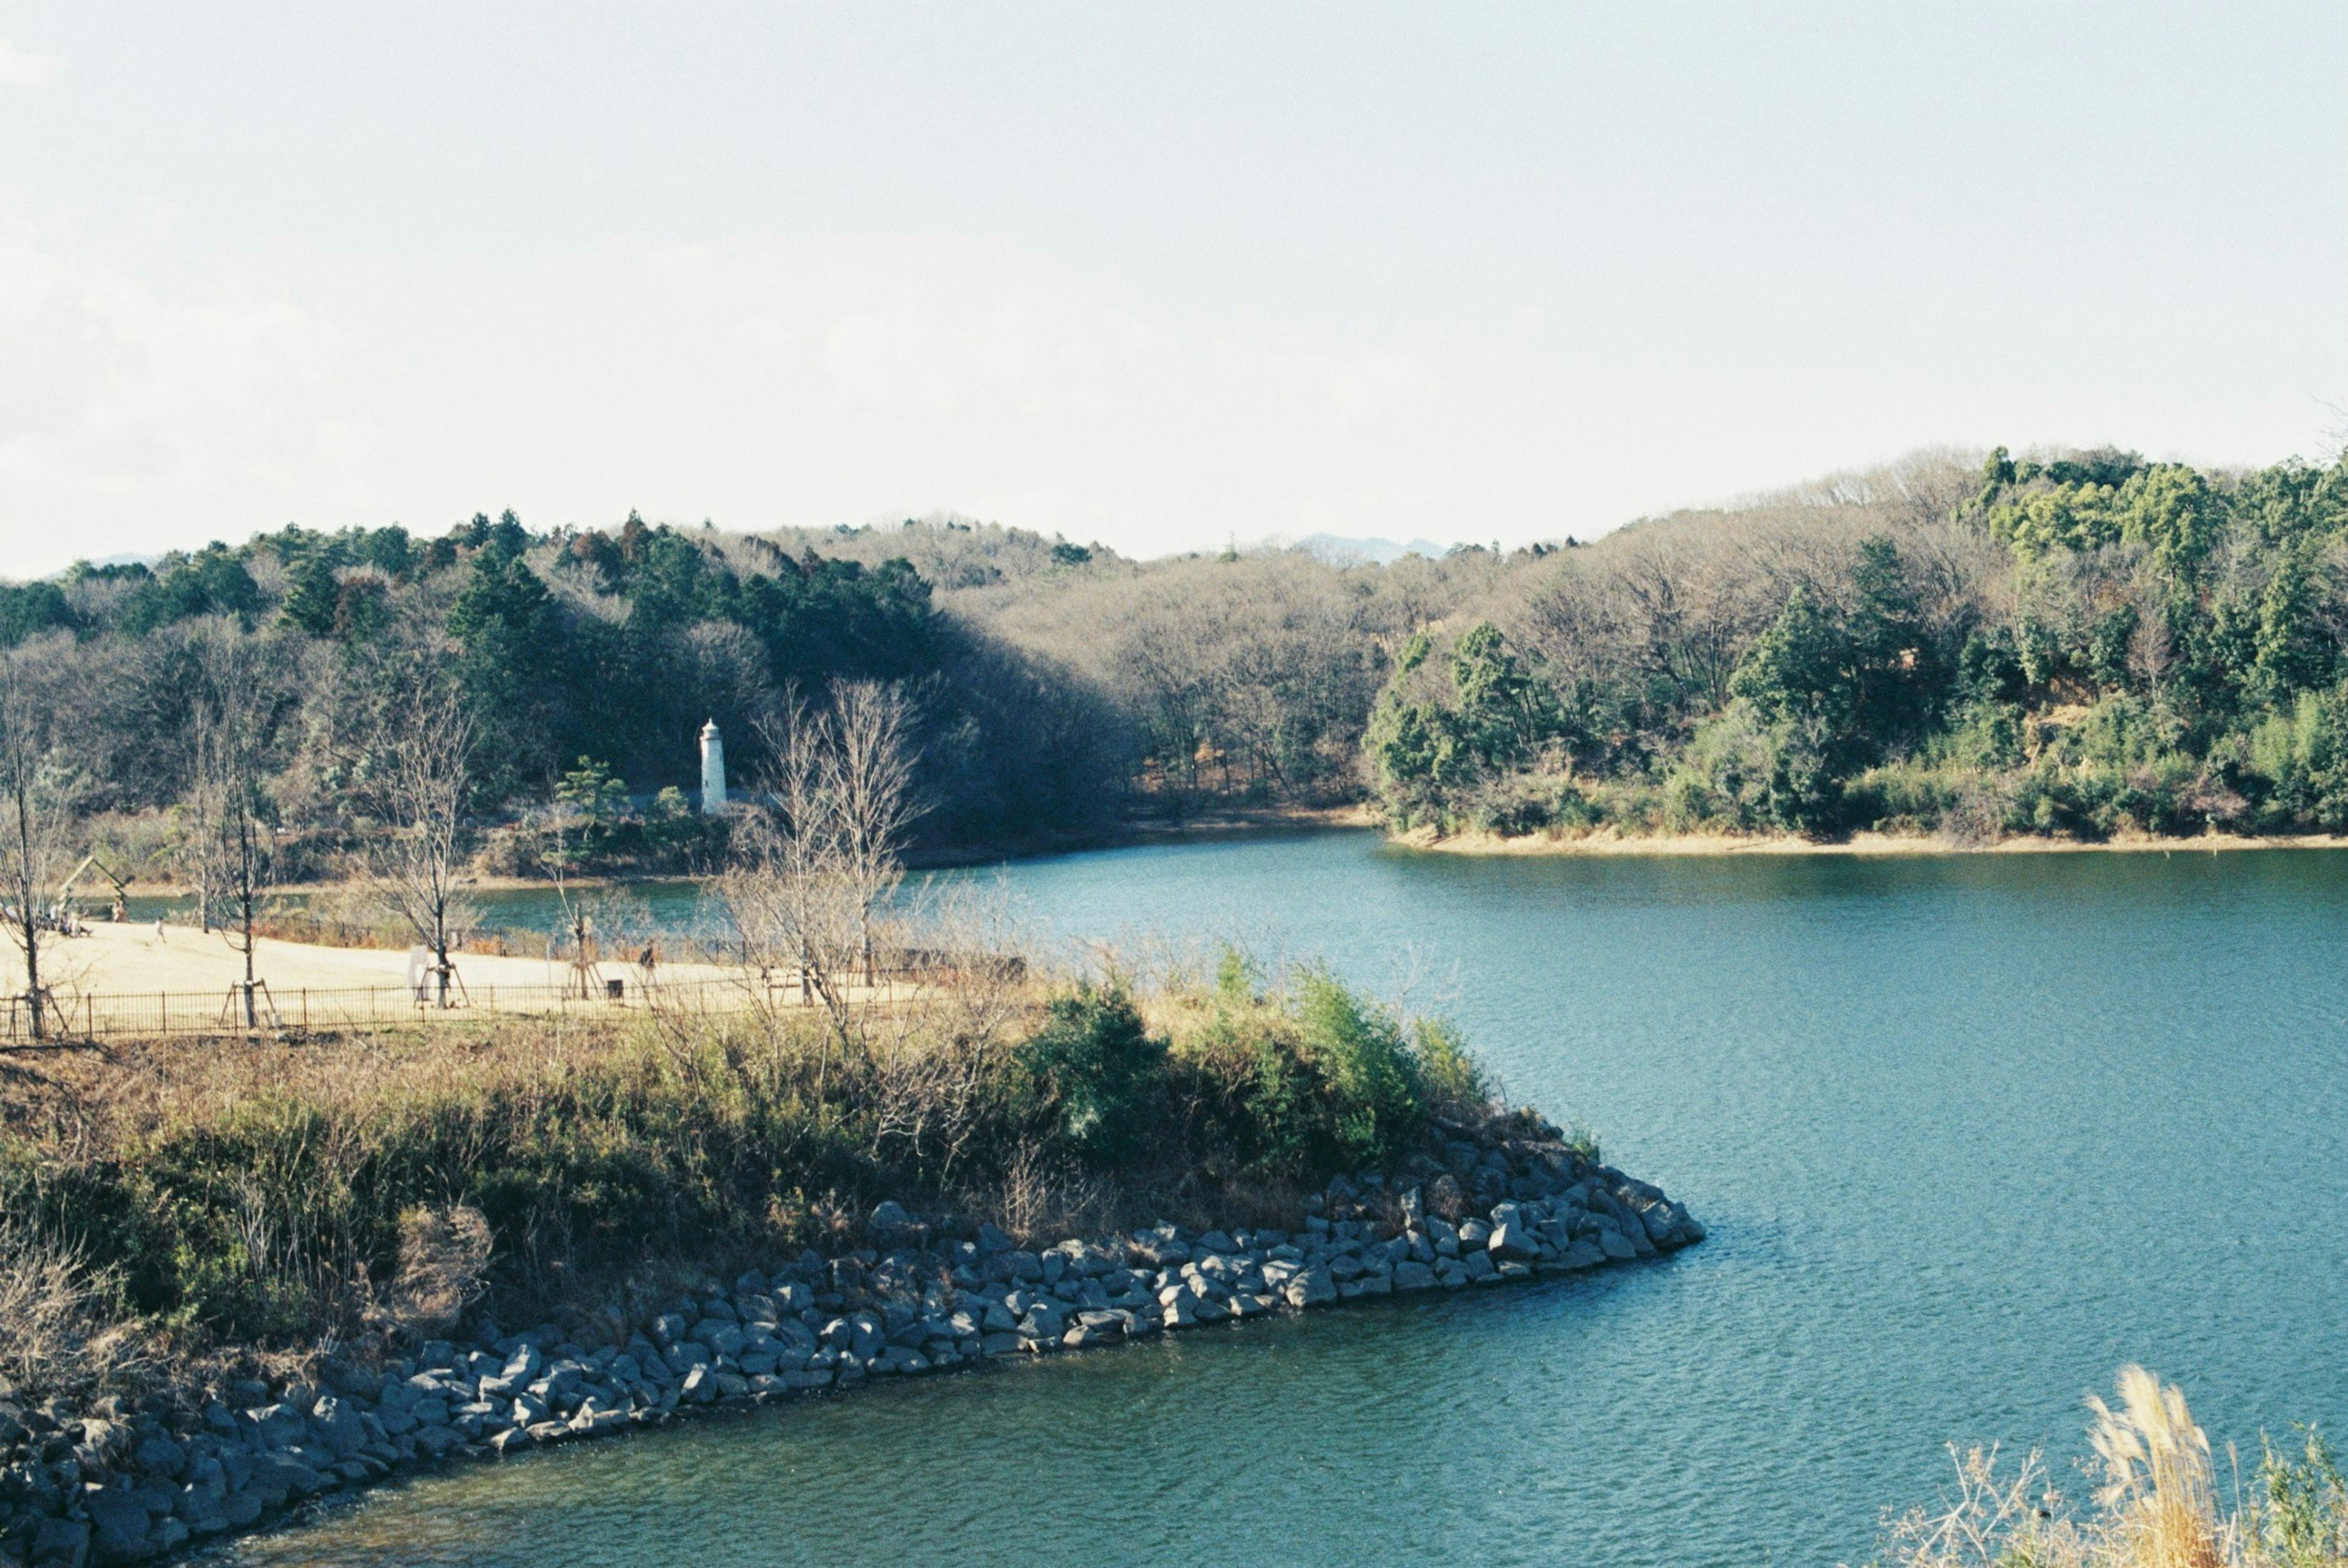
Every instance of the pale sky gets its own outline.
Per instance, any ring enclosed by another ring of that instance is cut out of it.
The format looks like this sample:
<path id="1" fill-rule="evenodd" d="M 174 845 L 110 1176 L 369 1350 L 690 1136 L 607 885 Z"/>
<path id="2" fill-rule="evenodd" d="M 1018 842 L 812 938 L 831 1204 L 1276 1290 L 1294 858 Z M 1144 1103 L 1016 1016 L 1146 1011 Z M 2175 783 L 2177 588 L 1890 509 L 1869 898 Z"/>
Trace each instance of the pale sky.
<path id="1" fill-rule="evenodd" d="M 958 512 L 1148 553 L 1313 531 L 1516 541 L 1576 533 L 1939 445 L 2116 444 L 2209 464 L 2328 456 L 2348 421 L 2348 5 L 938 5 L 0 4 L 0 577 L 281 527 L 401 522 L 423 533 L 510 506 L 535 527 L 645 517 L 748 528 Z"/>

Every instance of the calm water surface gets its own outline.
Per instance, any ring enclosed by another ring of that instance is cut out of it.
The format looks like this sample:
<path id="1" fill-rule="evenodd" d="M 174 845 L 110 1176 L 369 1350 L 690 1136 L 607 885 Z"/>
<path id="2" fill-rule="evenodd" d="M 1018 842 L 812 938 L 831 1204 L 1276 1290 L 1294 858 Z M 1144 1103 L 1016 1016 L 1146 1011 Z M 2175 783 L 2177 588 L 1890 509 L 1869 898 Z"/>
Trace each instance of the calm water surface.
<path id="1" fill-rule="evenodd" d="M 2137 1359 L 2183 1383 L 2218 1442 L 2348 1414 L 2348 856 L 2309 852 L 1969 857 L 1473 860 L 1393 852 L 1358 833 L 1071 856 L 991 872 L 1041 927 L 1136 957 L 1236 936 L 1276 958 L 1324 955 L 1359 981 L 1456 1014 L 1516 1097 L 1591 1123 L 1614 1163 L 1663 1184 L 1705 1219 L 1711 1241 L 1673 1259 L 1586 1278 L 1220 1329 L 572 1449 L 427 1480 L 224 1554 L 248 1564 L 523 1565 L 1005 1564 L 1803 1564 L 1859 1560 L 1887 1504 L 1930 1499 L 1952 1440 L 2047 1445 L 2063 1468 L 2080 1449 L 2081 1397 Z"/>

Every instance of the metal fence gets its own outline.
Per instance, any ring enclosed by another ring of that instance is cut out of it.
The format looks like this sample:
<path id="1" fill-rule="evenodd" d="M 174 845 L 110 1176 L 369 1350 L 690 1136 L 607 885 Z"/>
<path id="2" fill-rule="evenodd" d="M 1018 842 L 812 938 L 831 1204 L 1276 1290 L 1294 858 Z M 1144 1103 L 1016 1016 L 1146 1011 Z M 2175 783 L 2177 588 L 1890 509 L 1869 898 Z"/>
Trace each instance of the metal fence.
<path id="1" fill-rule="evenodd" d="M 249 999 L 242 983 L 206 992 L 88 993 L 63 988 L 44 993 L 38 1038 L 33 1030 L 33 1009 L 26 995 L 0 996 L 0 1049 L 120 1040 L 215 1037 L 349 1030 L 403 1023 L 454 1022 L 479 1016 L 610 1015 L 633 1009 L 708 1016 L 760 1008 L 811 1007 L 818 1001 L 813 987 L 793 968 L 777 968 L 728 978 L 664 980 L 631 967 L 617 978 L 597 974 L 591 983 L 508 985 L 469 983 L 458 973 L 443 997 L 438 978 L 428 975 L 417 985 L 273 989 L 256 984 Z M 1019 981 L 1027 970 L 1018 956 L 980 951 L 903 948 L 887 951 L 873 966 L 870 980 L 886 999 L 902 998 L 906 987 L 952 986 L 980 979 Z M 853 969 L 835 977 L 855 989 L 864 989 L 867 977 Z"/>

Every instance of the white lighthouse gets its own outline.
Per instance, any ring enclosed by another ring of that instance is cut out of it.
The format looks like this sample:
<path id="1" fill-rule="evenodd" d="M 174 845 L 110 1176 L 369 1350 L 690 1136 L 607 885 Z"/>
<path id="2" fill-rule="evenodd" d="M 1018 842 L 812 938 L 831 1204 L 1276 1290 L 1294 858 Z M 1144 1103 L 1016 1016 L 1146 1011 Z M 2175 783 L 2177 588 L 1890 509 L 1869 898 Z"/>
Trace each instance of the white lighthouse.
<path id="1" fill-rule="evenodd" d="M 719 728 L 712 718 L 705 723 L 700 733 L 701 776 L 701 808 L 704 815 L 716 815 L 724 811 L 728 802 L 723 742 Z"/>

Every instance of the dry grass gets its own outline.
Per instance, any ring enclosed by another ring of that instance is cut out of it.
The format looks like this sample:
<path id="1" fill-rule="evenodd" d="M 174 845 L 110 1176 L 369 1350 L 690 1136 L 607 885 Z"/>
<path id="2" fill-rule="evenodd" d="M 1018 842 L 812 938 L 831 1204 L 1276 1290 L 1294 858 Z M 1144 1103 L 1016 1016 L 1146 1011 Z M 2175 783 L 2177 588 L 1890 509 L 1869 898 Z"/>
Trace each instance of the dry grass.
<path id="1" fill-rule="evenodd" d="M 487 1217 L 470 1204 L 454 1204 L 415 1206 L 401 1214 L 397 1272 L 386 1295 L 385 1316 L 389 1323 L 406 1325 L 431 1332 L 446 1332 L 458 1323 L 465 1309 L 484 1293 L 493 1236 Z"/>
<path id="2" fill-rule="evenodd" d="M 136 1369 L 139 1359 L 131 1332 L 108 1311 L 105 1282 L 94 1275 L 77 1250 L 38 1234 L 19 1220 L 0 1224 L 0 1381 L 30 1390 L 74 1389 L 112 1380 Z"/>
<path id="3" fill-rule="evenodd" d="M 2089 1509 L 2077 1511 L 2050 1485 L 2041 1456 L 2034 1450 L 2013 1471 L 2001 1475 L 1996 1449 L 1952 1451 L 1957 1482 L 1937 1510 L 1916 1509 L 1889 1523 L 1879 1562 L 1886 1568 L 2338 1568 L 2348 1563 L 2348 1489 L 2322 1439 L 2310 1435 L 2302 1458 L 2267 1450 L 2251 1487 L 2228 1508 L 2222 1500 L 2209 1438 L 2193 1420 L 2183 1393 L 2138 1366 L 2119 1372 L 2117 1407 L 2089 1398 L 2095 1486 Z"/>

